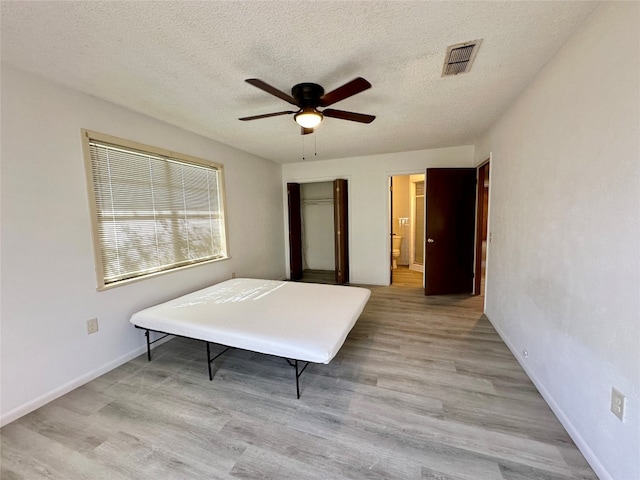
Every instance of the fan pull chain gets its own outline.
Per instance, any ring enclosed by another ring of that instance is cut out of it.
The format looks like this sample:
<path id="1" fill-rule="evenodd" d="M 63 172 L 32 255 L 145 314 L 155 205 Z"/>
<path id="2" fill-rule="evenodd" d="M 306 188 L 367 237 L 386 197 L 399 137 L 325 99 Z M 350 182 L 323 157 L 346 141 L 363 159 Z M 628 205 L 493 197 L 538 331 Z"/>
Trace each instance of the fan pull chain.
<path id="1" fill-rule="evenodd" d="M 305 151 L 305 137 L 308 135 L 303 135 L 301 136 L 302 140 L 302 161 L 306 160 Z M 315 132 L 311 135 L 313 135 L 314 141 L 314 157 L 317 157 L 317 137 L 315 133 Z"/>

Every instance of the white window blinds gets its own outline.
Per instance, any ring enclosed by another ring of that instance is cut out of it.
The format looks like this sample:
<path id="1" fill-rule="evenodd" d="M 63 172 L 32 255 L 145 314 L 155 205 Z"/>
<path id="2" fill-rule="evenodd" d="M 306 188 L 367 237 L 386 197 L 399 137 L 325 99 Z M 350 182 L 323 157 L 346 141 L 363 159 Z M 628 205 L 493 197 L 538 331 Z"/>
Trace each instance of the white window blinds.
<path id="1" fill-rule="evenodd" d="M 190 162 L 89 139 L 89 147 L 95 204 L 96 229 L 104 285 L 178 267 L 226 257 L 225 228 L 222 204 L 220 170 L 209 165 Z"/>

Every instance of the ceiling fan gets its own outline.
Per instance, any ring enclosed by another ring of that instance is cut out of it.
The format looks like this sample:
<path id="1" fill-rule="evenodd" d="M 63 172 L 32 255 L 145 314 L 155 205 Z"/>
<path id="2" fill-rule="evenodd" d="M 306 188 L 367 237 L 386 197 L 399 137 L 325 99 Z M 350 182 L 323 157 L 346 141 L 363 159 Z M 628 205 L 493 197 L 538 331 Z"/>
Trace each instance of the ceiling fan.
<path id="1" fill-rule="evenodd" d="M 322 121 L 324 116 L 363 123 L 370 123 L 377 117 L 369 115 L 327 108 L 321 111 L 317 107 L 327 107 L 370 88 L 371 84 L 363 78 L 359 77 L 325 94 L 322 86 L 314 83 L 301 83 L 294 86 L 289 95 L 258 79 L 246 79 L 246 82 L 299 108 L 296 112 L 291 110 L 239 118 L 239 120 L 246 121 L 284 115 L 293 114 L 295 120 L 301 127 L 301 135 L 313 133 L 315 127 Z"/>

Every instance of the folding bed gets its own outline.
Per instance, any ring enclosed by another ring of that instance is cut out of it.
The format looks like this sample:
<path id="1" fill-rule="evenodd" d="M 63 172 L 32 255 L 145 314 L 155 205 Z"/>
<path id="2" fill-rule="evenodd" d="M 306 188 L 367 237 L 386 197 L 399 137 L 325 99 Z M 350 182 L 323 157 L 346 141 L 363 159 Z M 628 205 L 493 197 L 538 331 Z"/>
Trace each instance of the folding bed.
<path id="1" fill-rule="evenodd" d="M 146 309 L 136 313 L 131 318 L 131 323 L 137 327 L 145 330 L 148 360 L 151 361 L 151 344 L 165 337 L 150 341 L 150 331 L 202 340 L 206 343 L 209 378 L 213 379 L 211 363 L 230 348 L 238 348 L 285 358 L 295 371 L 297 397 L 300 398 L 299 377 L 309 363 L 329 363 L 337 353 L 362 312 L 370 295 L 369 289 L 357 287 L 303 283 L 246 278 L 229 280 Z M 211 343 L 227 347 L 224 351 L 212 358 L 210 348 Z"/>

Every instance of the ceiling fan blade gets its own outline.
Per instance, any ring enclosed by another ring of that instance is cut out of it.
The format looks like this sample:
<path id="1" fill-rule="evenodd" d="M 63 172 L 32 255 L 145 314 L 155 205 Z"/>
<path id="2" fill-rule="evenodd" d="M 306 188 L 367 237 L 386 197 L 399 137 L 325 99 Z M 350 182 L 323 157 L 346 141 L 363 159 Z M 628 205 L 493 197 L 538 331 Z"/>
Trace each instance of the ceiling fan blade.
<path id="1" fill-rule="evenodd" d="M 377 117 L 370 115 L 357 113 L 340 110 L 330 109 L 326 109 L 321 112 L 325 117 L 329 117 L 352 121 L 363 123 L 370 123 Z"/>
<path id="2" fill-rule="evenodd" d="M 305 135 L 314 133 L 314 129 L 313 128 L 309 128 L 301 127 L 301 135 Z"/>
<path id="3" fill-rule="evenodd" d="M 262 90 L 283 100 L 293 105 L 298 106 L 296 100 L 291 96 L 262 81 L 258 79 L 246 79 L 245 81 L 250 84 Z"/>
<path id="4" fill-rule="evenodd" d="M 259 119 L 271 117 L 284 115 L 296 113 L 293 111 L 281 111 L 283 112 L 278 112 L 266 114 L 251 116 L 247 117 L 239 118 L 239 120 L 244 121 L 254 120 Z"/>
<path id="5" fill-rule="evenodd" d="M 359 77 L 332 91 L 327 93 L 320 98 L 319 106 L 329 106 L 335 103 L 361 92 L 371 87 L 370 83 L 362 77 Z"/>

